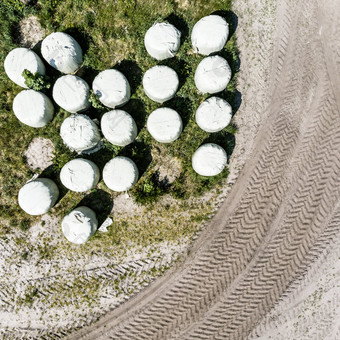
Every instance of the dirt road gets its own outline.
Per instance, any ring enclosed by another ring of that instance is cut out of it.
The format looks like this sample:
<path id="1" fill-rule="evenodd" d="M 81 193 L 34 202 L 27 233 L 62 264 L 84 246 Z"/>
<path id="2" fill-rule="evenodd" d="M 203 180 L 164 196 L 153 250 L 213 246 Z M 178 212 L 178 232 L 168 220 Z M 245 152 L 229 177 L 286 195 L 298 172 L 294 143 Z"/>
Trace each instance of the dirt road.
<path id="1" fill-rule="evenodd" d="M 269 72 L 268 103 L 263 114 L 267 117 L 258 132 L 252 154 L 229 195 L 210 225 L 196 242 L 186 260 L 143 292 L 120 307 L 92 326 L 73 335 L 71 339 L 233 339 L 238 340 L 246 338 L 252 330 L 286 291 L 292 281 L 301 275 L 340 229 L 339 223 L 332 223 L 332 219 L 339 208 L 340 186 L 340 39 L 340 1 L 334 0 L 287 1 L 281 0 L 277 2 L 276 14 L 277 24 L 273 42 L 272 67 Z M 243 101 L 257 100 L 246 96 Z"/>

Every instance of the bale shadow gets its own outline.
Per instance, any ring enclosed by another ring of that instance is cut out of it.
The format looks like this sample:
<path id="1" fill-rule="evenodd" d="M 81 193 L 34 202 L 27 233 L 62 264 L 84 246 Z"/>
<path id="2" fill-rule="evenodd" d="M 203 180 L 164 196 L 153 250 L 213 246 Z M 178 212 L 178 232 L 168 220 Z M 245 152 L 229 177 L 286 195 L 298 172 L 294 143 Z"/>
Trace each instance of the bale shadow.
<path id="1" fill-rule="evenodd" d="M 163 177 L 161 180 L 160 175 L 160 174 L 158 170 L 153 173 L 154 179 L 154 181 L 156 184 L 161 190 L 163 194 L 167 192 L 168 192 L 169 188 L 170 190 L 171 185 L 167 176 Z"/>
<path id="2" fill-rule="evenodd" d="M 160 61 L 158 65 L 162 65 L 167 66 L 171 68 L 176 71 L 177 74 L 179 79 L 179 85 L 177 91 L 178 93 L 184 84 L 191 73 L 192 69 L 187 62 L 182 59 L 172 58 L 169 59 L 167 59 Z"/>
<path id="3" fill-rule="evenodd" d="M 39 55 L 39 57 L 43 60 L 41 61 L 45 61 L 43 57 L 42 58 L 41 49 L 43 39 L 39 41 L 32 47 L 32 49 L 35 53 Z"/>
<path id="4" fill-rule="evenodd" d="M 193 108 L 191 100 L 188 98 L 179 97 L 175 96 L 175 97 L 166 103 L 165 106 L 170 108 L 176 111 L 181 116 L 183 125 L 183 131 L 187 125 L 192 114 Z"/>
<path id="5" fill-rule="evenodd" d="M 232 77 L 230 82 L 236 82 L 235 78 L 240 69 L 241 63 L 238 51 L 228 51 L 225 47 L 224 49 L 210 55 L 217 55 L 221 56 L 226 59 L 231 69 L 232 73 Z M 233 115 L 237 112 L 241 105 L 242 101 L 242 94 L 236 89 L 232 92 L 225 90 L 217 94 L 216 95 L 228 101 L 232 107 L 233 111 Z M 225 18 L 229 25 L 229 34 L 228 41 L 232 37 L 236 30 L 238 26 L 238 17 L 233 11 L 227 10 L 221 10 L 211 13 L 215 15 L 219 15 L 224 18 Z"/>
<path id="6" fill-rule="evenodd" d="M 100 131 L 100 122 L 102 117 L 105 113 L 110 111 L 114 109 L 103 106 L 103 108 L 94 108 L 91 104 L 90 107 L 84 111 L 82 112 L 77 112 L 88 116 L 92 119 L 92 120 L 97 119 L 99 123 L 98 125 L 96 124 Z"/>
<path id="7" fill-rule="evenodd" d="M 222 130 L 222 131 L 216 133 L 212 133 L 205 139 L 201 145 L 205 144 L 206 143 L 214 143 L 220 146 L 226 151 L 228 159 L 229 160 L 232 154 L 235 147 L 236 142 L 235 135 Z"/>
<path id="8" fill-rule="evenodd" d="M 95 163 L 98 167 L 101 173 L 102 173 L 104 167 L 106 163 L 112 159 L 116 154 L 113 149 L 113 146 L 111 150 L 111 148 L 104 147 L 104 148 L 92 154 L 88 155 L 84 155 L 83 158 L 87 159 Z"/>
<path id="9" fill-rule="evenodd" d="M 224 18 L 227 22 L 229 26 L 229 38 L 234 34 L 238 26 L 238 16 L 233 11 L 229 10 L 219 10 L 214 12 L 210 14 L 213 15 L 218 15 Z"/>
<path id="10" fill-rule="evenodd" d="M 68 34 L 76 40 L 82 48 L 83 56 L 86 55 L 87 52 L 91 43 L 93 40 L 91 36 L 86 32 L 78 28 L 74 27 L 72 27 L 65 29 L 63 32 Z"/>
<path id="11" fill-rule="evenodd" d="M 15 22 L 11 24 L 9 28 L 10 32 L 10 36 L 13 43 L 18 46 L 23 47 L 29 48 L 29 47 L 22 44 L 21 37 L 22 37 L 20 33 L 20 27 L 19 22 Z"/>
<path id="12" fill-rule="evenodd" d="M 125 77 L 126 77 L 130 85 L 131 89 L 131 93 L 135 93 L 139 85 L 140 85 L 142 81 L 142 77 L 143 73 L 142 70 L 135 61 L 131 60 L 124 60 L 119 63 L 113 67 L 115 69 L 123 73 Z"/>
<path id="13" fill-rule="evenodd" d="M 242 101 L 242 94 L 237 89 L 233 92 L 230 92 L 226 90 L 223 91 L 214 95 L 215 96 L 219 97 L 225 100 L 231 105 L 232 109 L 232 115 L 235 115 L 239 108 L 240 108 Z"/>
<path id="14" fill-rule="evenodd" d="M 76 207 L 85 206 L 89 207 L 96 213 L 99 227 L 102 224 L 110 214 L 112 210 L 113 206 L 113 197 L 107 192 L 103 190 L 99 189 L 95 189 L 94 191 L 87 195 L 78 203 Z"/>
<path id="15" fill-rule="evenodd" d="M 148 167 L 152 160 L 151 149 L 150 145 L 145 142 L 146 141 L 140 140 L 135 140 L 135 141 L 124 148 L 123 148 L 119 154 L 120 156 L 124 156 L 132 159 L 136 164 L 139 171 L 139 177 L 141 177 Z"/>
<path id="16" fill-rule="evenodd" d="M 221 51 L 210 55 L 219 55 L 223 57 L 223 58 L 227 60 L 232 72 L 232 77 L 234 77 L 234 76 L 240 69 L 240 67 L 241 63 L 238 52 L 236 56 L 234 55 L 229 51 L 225 49 L 224 49 Z"/>
<path id="17" fill-rule="evenodd" d="M 28 7 L 34 7 L 36 4 L 37 6 L 38 0 L 32 0 L 30 1 L 25 5 Z"/>
<path id="18" fill-rule="evenodd" d="M 189 35 L 189 28 L 185 20 L 181 17 L 173 13 L 166 17 L 165 20 L 166 21 L 175 26 L 181 33 L 180 45 L 181 47 L 183 43 Z"/>
<path id="19" fill-rule="evenodd" d="M 236 89 L 236 90 L 234 94 L 233 102 L 231 104 L 233 111 L 233 115 L 238 111 L 242 103 L 242 96 L 241 92 Z"/>
<path id="20" fill-rule="evenodd" d="M 106 143 L 109 145 L 99 151 L 93 154 L 89 155 L 84 155 L 83 158 L 93 161 L 98 167 L 101 173 L 107 162 L 117 156 L 124 156 L 132 159 L 135 163 L 139 171 L 139 177 L 141 177 L 148 167 L 152 160 L 151 151 L 151 146 L 142 140 L 136 140 L 132 143 L 124 147 L 119 148 L 119 146 L 115 151 L 115 145 L 111 147 L 110 143 Z"/>
<path id="21" fill-rule="evenodd" d="M 57 186 L 59 190 L 59 194 L 57 202 L 54 204 L 56 205 L 60 202 L 67 193 L 69 191 L 62 183 L 60 179 L 60 171 L 56 169 L 55 165 L 50 165 L 50 166 L 43 170 L 39 176 L 37 177 L 40 178 L 47 178 L 53 180 Z"/>
<path id="22" fill-rule="evenodd" d="M 86 65 L 87 66 L 81 66 L 77 71 L 75 75 L 85 80 L 88 84 L 91 89 L 94 78 L 99 74 L 97 73 L 101 72 L 91 67 Z"/>
<path id="23" fill-rule="evenodd" d="M 145 126 L 147 113 L 145 107 L 145 106 L 142 100 L 138 98 L 131 98 L 122 108 L 122 109 L 128 112 L 134 119 L 136 123 L 139 132 L 144 126 Z"/>

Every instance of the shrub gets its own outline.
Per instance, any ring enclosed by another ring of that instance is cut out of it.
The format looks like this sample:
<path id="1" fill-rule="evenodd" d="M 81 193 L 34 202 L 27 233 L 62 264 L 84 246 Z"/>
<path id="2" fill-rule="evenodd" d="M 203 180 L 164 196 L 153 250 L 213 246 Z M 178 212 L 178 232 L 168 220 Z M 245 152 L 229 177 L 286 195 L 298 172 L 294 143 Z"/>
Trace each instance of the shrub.
<path id="1" fill-rule="evenodd" d="M 4 3 L 2 4 L 6 9 L 6 7 L 11 10 L 17 11 L 18 12 L 22 12 L 25 6 L 23 2 L 19 0 L 4 0 Z"/>
<path id="2" fill-rule="evenodd" d="M 101 110 L 103 110 L 105 109 L 104 105 L 100 102 L 98 95 L 92 90 L 90 90 L 90 94 L 89 101 L 93 107 L 93 108 Z"/>
<path id="3" fill-rule="evenodd" d="M 51 84 L 49 80 L 49 77 L 41 74 L 37 72 L 33 73 L 26 69 L 25 69 L 22 74 L 25 80 L 25 84 L 31 89 L 37 91 L 42 91 L 44 92 L 48 90 L 51 86 Z"/>
<path id="4" fill-rule="evenodd" d="M 20 220 L 19 227 L 22 231 L 25 231 L 29 229 L 30 227 L 30 220 L 26 219 L 25 219 L 21 221 Z"/>
<path id="5" fill-rule="evenodd" d="M 133 189 L 132 194 L 136 202 L 142 204 L 155 202 L 162 195 L 167 191 L 165 186 L 159 181 L 159 176 L 158 171 L 154 173 L 150 174 L 141 179 Z"/>

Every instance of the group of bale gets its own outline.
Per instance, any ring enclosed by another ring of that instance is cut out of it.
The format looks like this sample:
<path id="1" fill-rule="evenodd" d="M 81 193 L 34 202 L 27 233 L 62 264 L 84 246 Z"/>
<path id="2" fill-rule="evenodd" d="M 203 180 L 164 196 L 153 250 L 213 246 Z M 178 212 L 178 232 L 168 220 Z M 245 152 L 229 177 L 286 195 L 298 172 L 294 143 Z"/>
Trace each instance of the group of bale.
<path id="1" fill-rule="evenodd" d="M 55 103 L 73 115 L 63 121 L 60 130 L 61 137 L 66 146 L 80 154 L 95 148 L 101 141 L 100 131 L 96 123 L 87 116 L 81 113 L 89 108 L 90 87 L 82 78 L 72 74 L 78 70 L 84 60 L 81 48 L 75 39 L 64 33 L 58 32 L 51 34 L 44 39 L 41 46 L 41 54 L 48 64 L 66 75 L 61 76 L 54 84 L 52 93 Z M 101 72 L 96 76 L 92 84 L 92 88 L 102 104 L 112 109 L 101 116 L 100 129 L 105 138 L 114 145 L 125 146 L 133 142 L 137 135 L 137 125 L 129 113 L 119 108 L 129 101 L 131 93 L 128 81 L 122 73 L 112 68 Z M 17 118 L 26 125 L 37 128 L 45 126 L 53 119 L 54 109 L 52 101 L 43 93 L 28 89 L 20 92 L 14 99 L 13 110 Z M 229 34 L 227 21 L 218 15 L 210 15 L 199 20 L 192 29 L 191 39 L 195 52 L 205 55 L 220 51 L 224 47 Z M 30 215 L 43 215 L 54 206 L 58 198 L 59 192 L 57 185 L 51 180 L 46 178 L 38 178 L 27 183 L 19 190 L 18 200 L 20 207 Z M 225 89 L 231 78 L 231 71 L 226 59 L 216 55 L 204 58 L 197 67 L 195 74 L 195 84 L 200 92 L 212 94 L 217 93 Z M 177 28 L 168 23 L 156 23 L 146 33 L 144 41 L 147 52 L 158 61 L 174 57 L 179 49 L 181 33 Z M 153 101 L 163 103 L 174 97 L 179 85 L 178 74 L 168 66 L 157 65 L 146 71 L 142 81 L 145 94 Z M 100 172 L 96 164 L 83 158 L 77 158 L 64 165 L 60 173 L 60 178 L 63 185 L 71 191 L 84 192 L 94 188 L 100 179 Z M 182 131 L 182 121 L 180 115 L 172 108 L 162 107 L 152 112 L 147 119 L 147 128 L 152 137 L 160 143 L 171 143 L 179 137 Z M 120 192 L 127 191 L 137 182 L 139 174 L 136 164 L 127 157 L 117 156 L 109 161 L 104 167 L 102 176 L 105 183 L 110 189 Z M 196 111 L 196 122 L 201 129 L 208 132 L 218 132 L 230 123 L 232 112 L 231 106 L 223 99 L 213 96 L 203 102 Z M 86 242 L 97 230 L 98 224 L 95 213 L 87 207 L 78 207 L 65 217 L 62 222 L 62 229 L 66 238 L 70 241 L 78 244 Z M 45 74 L 45 65 L 36 53 L 26 48 L 16 48 L 7 55 L 4 65 L 8 77 L 19 86 L 27 88 L 22 73 L 26 68 L 33 73 Z M 192 157 L 192 166 L 197 173 L 204 176 L 213 176 L 219 174 L 227 165 L 227 156 L 224 148 L 212 143 L 207 143 L 198 148 Z"/>

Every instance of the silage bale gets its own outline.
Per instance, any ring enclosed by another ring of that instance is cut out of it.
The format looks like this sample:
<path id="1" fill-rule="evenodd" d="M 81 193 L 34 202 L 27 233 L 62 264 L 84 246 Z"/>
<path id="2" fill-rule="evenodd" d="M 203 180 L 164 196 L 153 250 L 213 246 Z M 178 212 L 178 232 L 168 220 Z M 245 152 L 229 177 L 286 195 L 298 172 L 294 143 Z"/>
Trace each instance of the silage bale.
<path id="1" fill-rule="evenodd" d="M 120 146 L 125 146 L 133 142 L 137 135 L 137 127 L 135 122 L 133 118 L 126 111 L 120 110 L 113 110 L 106 113 L 102 116 L 101 123 L 101 129 L 104 136 L 109 142 L 115 145 Z"/>
<path id="2" fill-rule="evenodd" d="M 129 83 L 125 76 L 119 71 L 112 69 L 101 71 L 96 77 L 93 82 L 92 87 L 94 92 L 98 97 L 101 103 L 110 108 L 114 108 L 122 106 L 129 101 L 131 95 L 131 91 Z"/>
<path id="3" fill-rule="evenodd" d="M 39 178 L 26 183 L 20 190 L 18 196 L 18 202 L 20 207 L 27 213 L 31 215 L 41 215 L 49 211 L 55 204 L 57 200 L 59 195 L 59 191 L 57 186 L 51 179 L 43 178 Z"/>
<path id="4" fill-rule="evenodd" d="M 89 91 L 90 89 L 87 83 L 81 78 L 77 76 L 73 75 L 66 75 L 57 79 L 53 87 L 53 98 L 56 103 L 62 108 L 67 111 L 71 113 L 75 113 L 83 111 L 90 107 L 89 96 Z"/>
<path id="5" fill-rule="evenodd" d="M 183 126 L 181 117 L 175 110 L 168 108 L 159 108 L 151 113 L 147 120 L 147 128 L 152 137 L 159 142 L 164 143 L 168 143 L 172 142 L 177 139 L 180 135 L 182 131 Z"/>
<path id="6" fill-rule="evenodd" d="M 89 160 L 80 158 L 77 158 L 66 163 L 62 168 L 60 172 L 60 179 L 63 185 L 70 190 L 76 192 L 84 192 L 93 189 L 97 185 L 100 178 L 100 173 L 99 169 L 96 164 Z"/>
<path id="7" fill-rule="evenodd" d="M 96 231 L 98 227 L 98 223 L 95 212 L 91 209 L 84 206 L 80 206 L 73 210 L 67 215 L 63 219 L 61 224 L 63 233 L 67 240 L 75 244 L 82 244 L 89 240 L 93 235 Z"/>
<path id="8" fill-rule="evenodd" d="M 63 140 L 64 144 L 69 147 L 73 151 L 75 151 L 79 153 L 84 151 L 89 150 L 97 146 L 101 139 L 99 131 L 97 126 L 88 116 L 81 114 L 76 114 L 78 115 L 73 115 L 65 119 L 61 126 L 60 131 L 60 135 Z"/>
<path id="9" fill-rule="evenodd" d="M 192 158 L 192 166 L 195 171 L 200 175 L 205 176 L 213 176 L 217 175 L 223 171 L 227 164 L 227 155 L 224 149 L 220 146 L 216 144 L 212 143 L 206 143 L 199 147 L 193 155 Z"/>
<path id="10" fill-rule="evenodd" d="M 154 58 L 158 60 L 163 60 L 169 58 L 171 58 L 175 56 L 180 46 L 180 41 L 181 33 L 176 27 L 171 24 L 163 22 L 164 23 L 156 23 L 150 28 L 148 30 L 145 35 L 144 40 L 145 47 L 148 53 Z"/>
<path id="11" fill-rule="evenodd" d="M 53 119 L 54 112 L 54 108 L 51 100 L 44 94 L 38 91 L 30 90 L 23 90 L 14 98 L 13 103 L 13 111 L 16 117 L 23 123 L 31 127 L 37 128 L 45 126 Z"/>
<path id="12" fill-rule="evenodd" d="M 225 45 L 227 41 L 229 32 L 228 24 L 224 18 L 218 15 L 209 15 L 199 20 L 194 26 L 191 35 L 191 39 L 194 51 L 199 53 L 203 55 L 208 55 L 214 52 L 220 51 Z"/>
<path id="13" fill-rule="evenodd" d="M 24 88 L 28 88 L 29 87 L 25 84 L 25 80 L 22 74 L 25 69 L 29 70 L 33 74 L 37 72 L 43 75 L 45 74 L 45 67 L 42 61 L 38 55 L 30 49 L 24 48 L 16 48 L 7 54 L 4 63 L 4 68 L 7 75 L 13 82 L 20 86 Z"/>
<path id="14" fill-rule="evenodd" d="M 104 166 L 103 173 L 103 179 L 108 188 L 115 191 L 120 192 L 126 191 L 133 187 L 136 183 L 138 179 L 139 174 L 138 169 L 135 163 L 129 158 L 123 156 L 119 156 L 112 159 Z"/>
<path id="15" fill-rule="evenodd" d="M 41 49 L 42 57 L 53 67 L 63 73 L 69 74 L 75 72 L 81 65 L 83 61 L 83 55 L 82 50 L 80 46 L 76 40 L 68 34 L 60 32 L 50 33 L 42 42 Z"/>
<path id="16" fill-rule="evenodd" d="M 227 61 L 223 58 L 219 56 L 211 56 L 203 59 L 199 64 L 195 72 L 194 81 L 195 79 L 195 84 L 199 91 L 203 93 L 208 93 L 213 94 L 224 90 L 227 86 L 231 78 L 231 70 L 229 65 Z"/>
<path id="17" fill-rule="evenodd" d="M 232 117 L 232 109 L 229 103 L 223 99 L 216 97 L 211 97 L 204 101 L 198 108 L 195 116 L 196 122 L 201 129 L 207 132 L 212 133 L 220 131 L 226 127 L 229 124 Z"/>
<path id="18" fill-rule="evenodd" d="M 179 81 L 177 73 L 171 68 L 166 66 L 155 66 L 146 71 L 143 77 L 143 87 L 146 94 L 150 99 L 158 103 L 162 103 L 174 97 L 179 85 Z"/>

